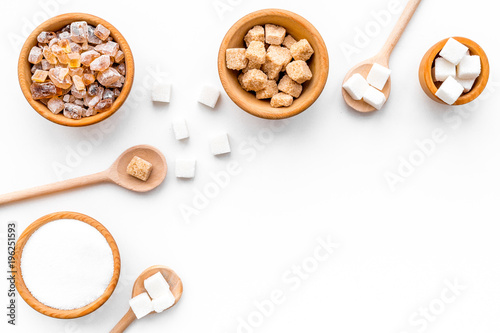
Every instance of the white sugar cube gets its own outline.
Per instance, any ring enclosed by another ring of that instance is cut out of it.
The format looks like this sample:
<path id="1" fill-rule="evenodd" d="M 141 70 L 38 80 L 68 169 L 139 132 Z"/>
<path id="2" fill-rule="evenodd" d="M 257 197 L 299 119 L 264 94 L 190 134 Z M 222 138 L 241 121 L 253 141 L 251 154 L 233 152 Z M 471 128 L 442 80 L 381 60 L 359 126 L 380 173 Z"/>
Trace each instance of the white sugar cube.
<path id="1" fill-rule="evenodd" d="M 450 76 L 454 78 L 456 77 L 456 66 L 445 59 L 440 57 L 435 59 L 435 64 L 434 71 L 435 81 L 443 82 L 444 81 Z"/>
<path id="2" fill-rule="evenodd" d="M 196 164 L 196 160 L 192 159 L 178 159 L 176 160 L 176 164 L 175 173 L 177 178 L 194 178 L 195 174 Z"/>
<path id="3" fill-rule="evenodd" d="M 390 76 L 391 72 L 391 70 L 383 66 L 376 63 L 372 66 L 372 67 L 367 77 L 367 82 L 374 87 L 380 90 L 382 90 Z"/>
<path id="4" fill-rule="evenodd" d="M 177 119 L 172 122 L 172 125 L 174 133 L 176 140 L 180 140 L 185 139 L 189 137 L 189 133 L 187 125 L 185 120 L 183 119 Z"/>
<path id="5" fill-rule="evenodd" d="M 135 315 L 136 315 L 137 319 L 140 319 L 148 314 L 154 310 L 152 302 L 149 296 L 148 297 L 148 293 L 144 292 L 144 293 L 138 295 L 133 298 L 129 301 L 129 304 Z"/>
<path id="6" fill-rule="evenodd" d="M 344 83 L 343 87 L 354 100 L 361 100 L 366 90 L 369 86 L 369 85 L 363 76 L 358 73 L 357 73 L 353 75 Z"/>
<path id="7" fill-rule="evenodd" d="M 170 292 L 169 293 L 158 298 L 152 300 L 153 307 L 155 312 L 159 313 L 171 307 L 175 303 L 175 299 L 174 295 Z"/>
<path id="8" fill-rule="evenodd" d="M 171 92 L 171 84 L 163 83 L 158 83 L 153 87 L 152 94 L 152 100 L 155 102 L 159 102 L 168 103 L 170 102 Z"/>
<path id="9" fill-rule="evenodd" d="M 476 55 L 470 56 L 465 56 L 460 62 L 457 67 L 457 74 L 458 78 L 466 80 L 475 79 L 480 75 L 481 71 L 481 62 L 480 57 Z"/>
<path id="10" fill-rule="evenodd" d="M 462 94 L 464 91 L 464 87 L 452 77 L 448 77 L 442 84 L 438 90 L 437 89 L 436 96 L 444 102 L 450 105 L 454 104 Z"/>
<path id="11" fill-rule="evenodd" d="M 198 100 L 199 103 L 203 104 L 212 108 L 214 108 L 219 98 L 220 94 L 219 90 L 211 86 L 204 86 L 201 91 Z"/>
<path id="12" fill-rule="evenodd" d="M 231 151 L 227 133 L 221 133 L 212 137 L 210 141 L 210 148 L 213 155 L 219 155 L 228 153 Z"/>
<path id="13" fill-rule="evenodd" d="M 386 101 L 385 95 L 380 91 L 370 86 L 366 91 L 363 97 L 364 101 L 378 110 L 380 110 L 385 103 Z"/>
<path id="14" fill-rule="evenodd" d="M 464 92 L 469 92 L 472 88 L 476 80 L 476 79 L 465 80 L 461 79 L 456 79 L 456 81 L 460 83 L 464 88 Z"/>
<path id="15" fill-rule="evenodd" d="M 459 63 L 466 54 L 468 50 L 468 48 L 467 47 L 456 40 L 452 38 L 449 38 L 447 42 L 443 48 L 440 52 L 439 55 L 444 58 L 448 61 L 455 65 L 458 65 Z"/>
<path id="16" fill-rule="evenodd" d="M 149 295 L 152 299 L 158 298 L 169 293 L 170 292 L 170 288 L 168 283 L 161 273 L 162 272 L 158 272 L 144 280 L 144 286 L 147 291 Z"/>

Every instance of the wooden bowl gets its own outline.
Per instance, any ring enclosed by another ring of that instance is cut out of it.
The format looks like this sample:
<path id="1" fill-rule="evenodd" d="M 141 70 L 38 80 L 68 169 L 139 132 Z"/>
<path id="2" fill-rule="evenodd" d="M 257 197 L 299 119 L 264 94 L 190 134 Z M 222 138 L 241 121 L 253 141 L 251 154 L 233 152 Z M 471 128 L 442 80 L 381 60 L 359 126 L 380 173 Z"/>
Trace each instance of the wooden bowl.
<path id="1" fill-rule="evenodd" d="M 326 46 L 321 36 L 314 26 L 301 16 L 285 10 L 277 9 L 265 9 L 248 14 L 235 23 L 226 34 L 221 44 L 218 57 L 218 71 L 221 82 L 227 94 L 241 109 L 255 116 L 268 119 L 281 119 L 294 116 L 304 111 L 315 102 L 323 90 L 327 80 L 329 69 L 329 60 Z M 230 70 L 226 67 L 225 54 L 227 48 L 244 48 L 244 36 L 254 25 L 273 24 L 283 26 L 296 40 L 307 39 L 313 48 L 315 53 L 307 62 L 313 74 L 312 79 L 304 83 L 301 96 L 295 100 L 290 107 L 274 108 L 270 106 L 269 100 L 258 100 L 253 93 L 245 91 L 240 85 L 237 78 L 241 71 Z"/>
<path id="2" fill-rule="evenodd" d="M 57 212 L 42 217 L 34 222 L 26 228 L 17 241 L 15 249 L 15 284 L 18 291 L 21 296 L 32 308 L 41 313 L 50 317 L 65 319 L 77 318 L 88 314 L 96 310 L 108 300 L 117 285 L 120 273 L 121 265 L 119 250 L 115 241 L 109 232 L 104 226 L 94 219 L 81 213 L 69 212 Z M 46 224 L 61 219 L 72 219 L 84 222 L 95 228 L 104 236 L 112 251 L 114 264 L 114 270 L 112 278 L 104 293 L 97 299 L 93 302 L 81 308 L 70 310 L 61 310 L 50 307 L 40 302 L 30 293 L 23 280 L 21 266 L 21 260 L 24 247 L 32 234 L 42 226 Z"/>
<path id="3" fill-rule="evenodd" d="M 53 122 L 62 125 L 73 127 L 77 127 L 91 125 L 99 122 L 107 118 L 113 114 L 123 105 L 131 90 L 134 77 L 134 62 L 132 53 L 130 47 L 125 39 L 116 28 L 106 21 L 100 18 L 89 14 L 79 13 L 69 13 L 54 17 L 46 21 L 36 28 L 28 37 L 21 51 L 18 63 L 18 75 L 21 88 L 25 97 L 30 104 L 40 115 Z M 58 114 L 54 114 L 41 102 L 33 99 L 30 90 L 32 73 L 31 72 L 32 64 L 28 62 L 28 56 L 32 47 L 38 45 L 37 36 L 43 31 L 58 31 L 74 21 L 85 21 L 90 24 L 95 26 L 101 24 L 110 30 L 110 35 L 120 46 L 120 48 L 125 55 L 126 73 L 125 80 L 121 93 L 109 110 L 90 117 L 81 118 L 77 120 L 64 117 L 62 113 Z"/>
<path id="4" fill-rule="evenodd" d="M 462 105 L 473 101 L 482 93 L 486 86 L 489 78 L 490 71 L 489 62 L 485 52 L 477 43 L 469 39 L 461 37 L 452 37 L 469 48 L 471 55 L 476 55 L 480 56 L 481 62 L 481 73 L 474 84 L 472 88 L 468 93 L 464 93 L 453 105 Z M 437 92 L 438 88 L 432 78 L 431 71 L 435 60 L 449 38 L 446 38 L 433 46 L 424 56 L 421 62 L 419 70 L 419 78 L 420 84 L 424 92 L 433 100 L 439 103 L 448 105 L 436 96 L 435 93 Z"/>

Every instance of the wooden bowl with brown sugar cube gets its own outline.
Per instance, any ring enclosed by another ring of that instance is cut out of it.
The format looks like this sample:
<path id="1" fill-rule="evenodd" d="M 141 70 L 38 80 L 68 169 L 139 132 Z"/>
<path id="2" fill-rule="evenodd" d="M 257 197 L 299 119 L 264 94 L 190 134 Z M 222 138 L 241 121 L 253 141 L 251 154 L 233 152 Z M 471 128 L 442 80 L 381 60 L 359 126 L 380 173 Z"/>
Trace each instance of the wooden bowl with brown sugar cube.
<path id="1" fill-rule="evenodd" d="M 292 12 L 279 9 L 265 9 L 248 14 L 235 23 L 226 34 L 220 46 L 218 57 L 218 71 L 221 82 L 227 94 L 241 109 L 257 117 L 269 119 L 280 119 L 292 117 L 302 112 L 311 106 L 321 94 L 325 86 L 329 71 L 329 59 L 326 46 L 320 34 L 312 24 L 302 17 Z M 254 37 L 249 31 L 258 25 L 262 27 L 255 30 Z M 284 63 L 280 61 L 286 56 L 286 49 L 291 51 Z M 264 51 L 266 57 L 262 64 Z M 234 59 L 234 64 L 229 63 Z"/>
<path id="2" fill-rule="evenodd" d="M 20 86 L 27 101 L 40 115 L 53 122 L 64 126 L 77 127 L 95 124 L 111 116 L 123 105 L 132 88 L 134 76 L 134 61 L 130 47 L 124 37 L 113 25 L 98 17 L 83 13 L 68 13 L 51 18 L 40 25 L 29 35 L 21 51 L 18 64 L 18 75 Z"/>

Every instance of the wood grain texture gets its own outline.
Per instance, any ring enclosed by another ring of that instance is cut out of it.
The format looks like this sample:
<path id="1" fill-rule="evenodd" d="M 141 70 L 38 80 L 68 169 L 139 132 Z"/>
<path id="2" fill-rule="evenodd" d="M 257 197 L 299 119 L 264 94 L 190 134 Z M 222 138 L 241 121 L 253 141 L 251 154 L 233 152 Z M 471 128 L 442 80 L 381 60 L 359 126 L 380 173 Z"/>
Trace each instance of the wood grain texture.
<path id="1" fill-rule="evenodd" d="M 147 292 L 144 286 L 144 280 L 157 273 L 160 272 L 168 283 L 171 291 L 175 298 L 175 302 L 171 307 L 178 303 L 183 293 L 183 286 L 182 281 L 178 275 L 171 269 L 165 266 L 156 265 L 148 268 L 139 275 L 134 284 L 132 292 L 132 298 L 142 293 Z M 109 333 L 121 333 L 137 318 L 131 309 L 129 309 L 127 313 L 123 317 Z M 149 315 L 156 314 L 153 310 Z"/>
<path id="2" fill-rule="evenodd" d="M 376 63 L 388 68 L 392 52 L 397 44 L 409 22 L 413 16 L 421 1 L 422 0 L 409 0 L 403 12 L 381 50 L 377 55 L 362 62 L 353 67 L 346 75 L 344 79 L 343 84 L 353 75 L 358 73 L 367 79 L 367 77 L 374 63 Z M 346 104 L 356 111 L 364 113 L 376 111 L 376 109 L 362 100 L 355 100 L 342 88 L 342 95 Z M 387 100 L 389 98 L 391 90 L 391 79 L 390 77 L 382 90 Z"/>
<path id="3" fill-rule="evenodd" d="M 476 99 L 484 90 L 488 82 L 490 73 L 490 68 L 488 58 L 485 52 L 478 44 L 471 40 L 463 37 L 452 37 L 469 48 L 471 55 L 479 55 L 481 62 L 481 73 L 472 87 L 471 91 L 462 95 L 453 105 L 455 106 L 469 103 Z M 419 69 L 419 81 L 422 88 L 428 97 L 439 103 L 448 105 L 435 95 L 438 89 L 438 88 L 432 78 L 432 69 L 435 60 L 449 38 L 447 38 L 439 42 L 429 49 L 423 57 Z"/>
<path id="4" fill-rule="evenodd" d="M 133 85 L 135 68 L 134 67 L 134 60 L 130 46 L 120 32 L 112 25 L 108 22 L 96 16 L 83 13 L 68 13 L 51 18 L 36 28 L 29 36 L 24 44 L 19 57 L 18 66 L 18 73 L 19 83 L 25 97 L 29 103 L 40 115 L 53 122 L 61 125 L 73 127 L 88 126 L 99 122 L 109 117 L 117 111 L 123 104 L 127 98 Z M 100 23 L 110 30 L 110 35 L 120 46 L 120 48 L 125 55 L 126 73 L 125 81 L 120 95 L 114 102 L 110 110 L 97 114 L 97 115 L 76 120 L 67 118 L 60 114 L 54 114 L 42 103 L 32 98 L 30 89 L 31 83 L 31 65 L 28 61 L 28 56 L 30 51 L 33 46 L 37 45 L 37 37 L 41 31 L 57 31 L 75 21 L 85 21 L 90 24 L 96 26 Z"/>
<path id="5" fill-rule="evenodd" d="M 163 154 L 157 148 L 147 145 L 138 145 L 130 148 L 120 155 L 110 168 L 102 172 L 73 179 L 66 180 L 21 191 L 0 195 L 0 206 L 6 204 L 72 189 L 107 182 L 112 182 L 122 187 L 135 192 L 145 192 L 150 191 L 157 187 L 162 183 L 166 176 L 168 168 L 166 160 Z M 140 180 L 127 174 L 127 166 L 135 155 L 153 164 L 153 169 L 149 178 L 147 181 Z"/>
<path id="6" fill-rule="evenodd" d="M 329 74 L 329 60 L 327 48 L 320 34 L 312 24 L 302 17 L 289 11 L 278 9 L 265 9 L 248 14 L 235 23 L 226 34 L 220 46 L 218 57 L 218 70 L 220 79 L 224 89 L 233 102 L 245 111 L 255 116 L 268 119 L 281 119 L 295 116 L 310 107 L 322 93 Z M 281 108 L 272 108 L 268 100 L 258 100 L 253 93 L 245 91 L 240 85 L 237 78 L 240 72 L 228 69 L 226 65 L 225 57 L 226 49 L 244 47 L 244 36 L 254 25 L 273 24 L 283 26 L 296 40 L 307 39 L 315 51 L 308 63 L 313 75 L 312 79 L 303 84 L 303 91 L 300 97 L 294 100 L 292 106 Z"/>
<path id="7" fill-rule="evenodd" d="M 55 318 L 68 319 L 82 317 L 96 310 L 106 302 L 112 294 L 116 287 L 120 274 L 121 264 L 119 251 L 116 243 L 114 239 L 107 229 L 100 223 L 94 219 L 81 213 L 71 212 L 57 212 L 42 217 L 34 222 L 25 229 L 17 241 L 15 249 L 15 284 L 18 291 L 21 296 L 26 302 L 30 306 L 35 310 L 47 316 Z M 72 219 L 84 222 L 95 228 L 101 233 L 108 243 L 112 251 L 114 264 L 114 272 L 111 280 L 103 295 L 93 302 L 82 308 L 71 310 L 61 310 L 50 307 L 38 301 L 30 292 L 23 281 L 21 265 L 23 249 L 32 234 L 41 227 L 46 224 L 61 219 Z"/>

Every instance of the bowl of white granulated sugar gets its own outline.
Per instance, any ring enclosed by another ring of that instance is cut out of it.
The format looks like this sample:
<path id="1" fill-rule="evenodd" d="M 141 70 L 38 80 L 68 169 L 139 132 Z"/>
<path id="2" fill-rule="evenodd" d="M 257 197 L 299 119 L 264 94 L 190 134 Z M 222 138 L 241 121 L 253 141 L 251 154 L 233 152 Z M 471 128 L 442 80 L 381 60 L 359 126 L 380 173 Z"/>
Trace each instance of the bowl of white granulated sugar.
<path id="1" fill-rule="evenodd" d="M 102 224 L 90 217 L 79 213 L 69 212 L 59 212 L 42 217 L 27 227 L 20 237 L 16 245 L 15 263 L 15 284 L 20 295 L 32 308 L 41 313 L 50 317 L 66 319 L 81 317 L 95 311 L 109 299 L 117 284 L 120 272 L 120 255 L 115 241 L 109 232 Z"/>

